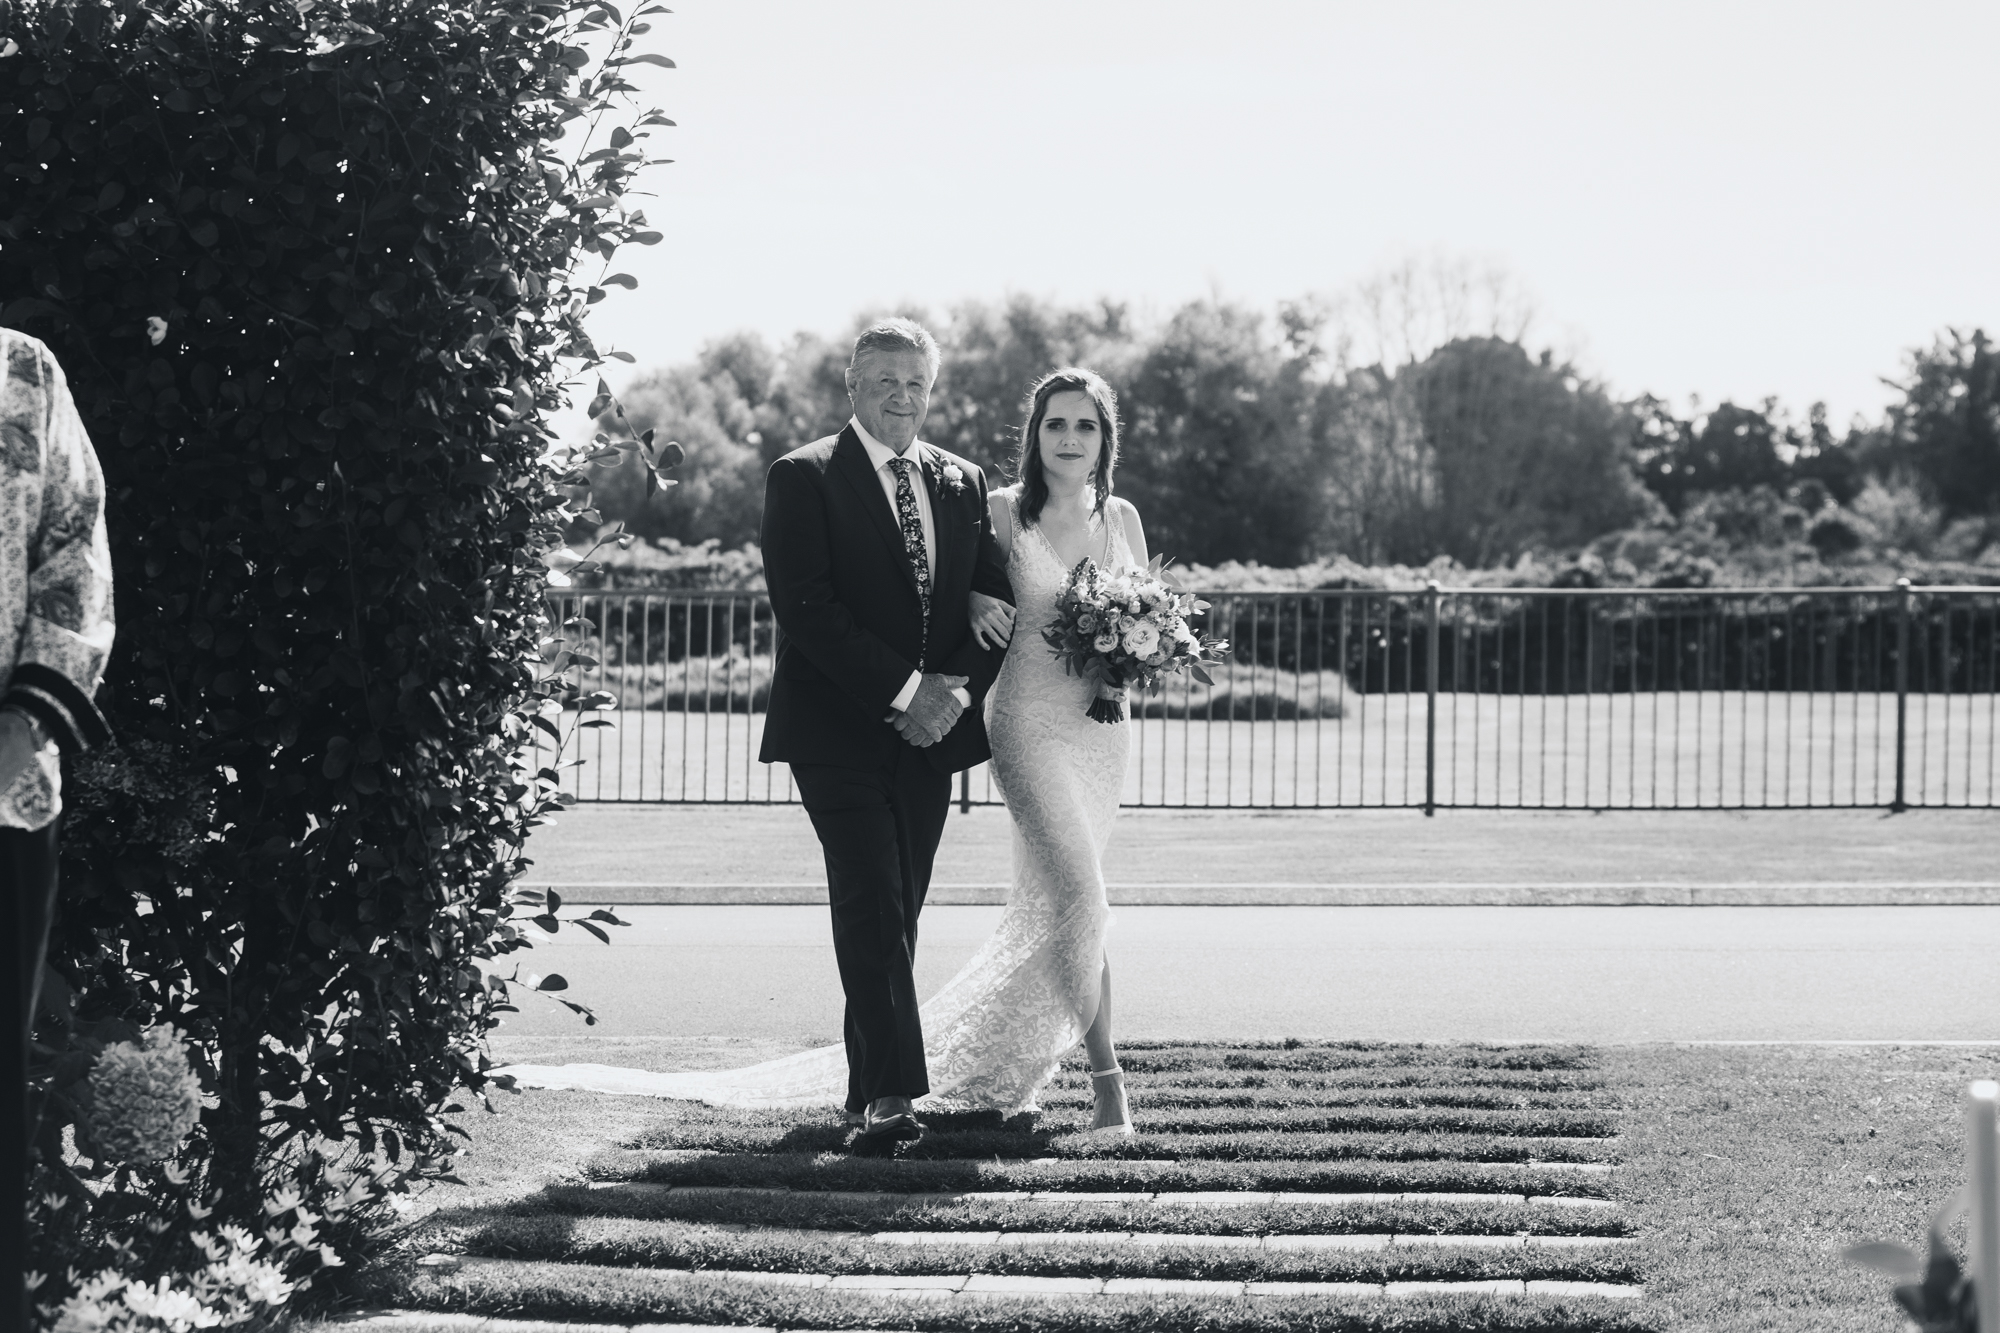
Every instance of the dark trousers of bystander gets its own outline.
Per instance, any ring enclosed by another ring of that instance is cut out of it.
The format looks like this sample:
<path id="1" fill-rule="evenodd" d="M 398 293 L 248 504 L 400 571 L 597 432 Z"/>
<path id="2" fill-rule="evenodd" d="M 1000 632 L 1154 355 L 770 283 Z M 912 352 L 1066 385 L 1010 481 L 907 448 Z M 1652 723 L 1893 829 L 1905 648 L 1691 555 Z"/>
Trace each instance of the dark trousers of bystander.
<path id="1" fill-rule="evenodd" d="M 54 823 L 36 831 L 0 827 L 0 894 L 15 935 L 16 981 L 3 987 L 8 1010 L 0 1034 L 7 1083 L 0 1113 L 0 1272 L 4 1272 L 8 1298 L 0 1304 L 0 1333 L 24 1333 L 29 1326 L 24 1274 L 26 1265 L 27 1143 L 27 1087 L 28 1047 L 57 886 L 57 828 Z"/>
<path id="2" fill-rule="evenodd" d="M 918 749 L 898 744 L 893 760 L 877 770 L 814 764 L 793 764 L 793 777 L 822 846 L 826 864 L 836 960 L 846 1000 L 844 1034 L 849 1066 L 848 1112 L 857 1112 L 884 1096 L 920 1097 L 929 1089 L 913 970 L 919 918 L 950 804 L 951 778 L 933 768 Z"/>

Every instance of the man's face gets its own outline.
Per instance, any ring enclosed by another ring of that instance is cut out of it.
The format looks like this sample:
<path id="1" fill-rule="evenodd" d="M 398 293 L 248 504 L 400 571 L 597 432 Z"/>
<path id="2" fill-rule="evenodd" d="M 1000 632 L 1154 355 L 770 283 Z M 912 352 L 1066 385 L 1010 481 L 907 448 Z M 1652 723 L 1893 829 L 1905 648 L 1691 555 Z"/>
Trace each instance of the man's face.
<path id="1" fill-rule="evenodd" d="M 914 441 L 926 414 L 932 379 L 927 361 L 922 353 L 912 350 L 870 349 L 848 370 L 847 379 L 850 398 L 856 418 L 876 439 L 900 455 Z"/>

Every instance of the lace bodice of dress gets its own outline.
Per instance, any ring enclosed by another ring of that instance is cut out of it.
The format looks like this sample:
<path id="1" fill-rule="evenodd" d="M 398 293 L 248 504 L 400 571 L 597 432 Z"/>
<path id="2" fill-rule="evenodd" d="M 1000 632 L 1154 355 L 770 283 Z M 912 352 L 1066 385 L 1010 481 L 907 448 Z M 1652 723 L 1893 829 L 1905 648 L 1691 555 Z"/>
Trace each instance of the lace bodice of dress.
<path id="1" fill-rule="evenodd" d="M 1038 526 L 1023 526 L 1019 517 L 1018 494 L 1010 492 L 1005 496 L 1013 534 L 1006 568 L 1015 594 L 1015 632 L 991 695 L 991 708 L 1010 712 L 1041 711 L 1036 705 L 1046 705 L 1052 720 L 1067 723 L 1089 706 L 1095 686 L 1087 679 L 1067 674 L 1040 633 L 1053 620 L 1061 591 L 1070 571 Z M 1116 571 L 1135 565 L 1122 523 L 1109 511 L 1093 519 L 1091 557 L 1103 570 Z"/>

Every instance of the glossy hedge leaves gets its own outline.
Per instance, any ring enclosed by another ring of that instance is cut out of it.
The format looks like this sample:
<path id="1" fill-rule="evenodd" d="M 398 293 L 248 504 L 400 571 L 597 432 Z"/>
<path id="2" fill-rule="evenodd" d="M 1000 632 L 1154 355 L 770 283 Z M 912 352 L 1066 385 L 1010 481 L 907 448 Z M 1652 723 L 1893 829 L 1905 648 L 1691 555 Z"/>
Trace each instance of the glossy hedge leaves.
<path id="1" fill-rule="evenodd" d="M 254 0 L 102 1 L 27 9 L 0 1 L 0 204 L 0 320 L 45 339 L 64 366 L 107 473 L 120 631 L 104 699 L 125 746 L 70 773 L 63 916 L 51 958 L 77 997 L 72 1022 L 176 1022 L 212 1059 L 199 1165 L 247 1204 L 259 1162 L 299 1135 L 434 1155 L 451 1087 L 483 1085 L 481 1040 L 507 995 L 477 964 L 523 944 L 512 918 L 522 839 L 553 787 L 510 762 L 561 682 L 539 677 L 548 553 L 588 498 L 542 426 L 566 371 L 601 362 L 578 321 L 604 285 L 568 275 L 605 264 L 621 242 L 658 240 L 620 201 L 657 114 L 604 123 L 580 164 L 552 146 L 566 126 L 617 108 L 644 13 L 558 0 L 291 5 Z M 612 44 L 596 71 L 578 43 L 591 31 Z"/>

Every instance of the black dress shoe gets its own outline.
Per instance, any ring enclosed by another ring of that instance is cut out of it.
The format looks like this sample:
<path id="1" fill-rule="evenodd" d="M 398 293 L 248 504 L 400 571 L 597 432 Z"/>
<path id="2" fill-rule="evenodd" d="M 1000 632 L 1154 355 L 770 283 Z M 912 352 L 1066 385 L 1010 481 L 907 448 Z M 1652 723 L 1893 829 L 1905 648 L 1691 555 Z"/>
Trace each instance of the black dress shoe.
<path id="1" fill-rule="evenodd" d="M 902 1111 L 881 1117 L 867 1116 L 862 1133 L 887 1136 L 899 1142 L 912 1143 L 919 1141 L 924 1135 L 926 1128 L 911 1111 Z"/>
<path id="2" fill-rule="evenodd" d="M 882 1117 L 868 1117 L 860 1132 L 856 1134 L 850 1146 L 851 1155 L 862 1157 L 891 1157 L 899 1146 L 913 1144 L 921 1140 L 926 1129 L 913 1113 L 905 1111 Z"/>

